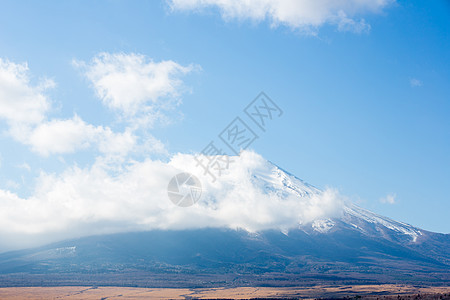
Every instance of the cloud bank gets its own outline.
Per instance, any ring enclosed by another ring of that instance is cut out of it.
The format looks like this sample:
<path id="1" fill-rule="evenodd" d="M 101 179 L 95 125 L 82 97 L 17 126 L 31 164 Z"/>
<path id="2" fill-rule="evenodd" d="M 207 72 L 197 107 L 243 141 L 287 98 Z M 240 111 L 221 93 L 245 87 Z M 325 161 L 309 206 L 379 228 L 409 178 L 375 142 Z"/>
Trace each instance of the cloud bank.
<path id="1" fill-rule="evenodd" d="M 266 20 L 270 22 L 273 27 L 283 25 L 307 34 L 317 35 L 319 27 L 327 24 L 336 26 L 339 31 L 350 31 L 358 33 L 366 32 L 370 30 L 370 26 L 363 18 L 359 18 L 360 15 L 371 13 L 379 13 L 387 6 L 396 1 L 392 0 L 244 0 L 169 0 L 169 5 L 173 10 L 192 11 L 199 11 L 210 8 L 217 8 L 225 20 L 237 19 L 242 20 L 249 20 L 260 22 Z"/>
<path id="2" fill-rule="evenodd" d="M 283 185 L 284 177 L 280 177 L 280 170 L 254 152 L 244 151 L 240 156 L 233 157 L 234 161 L 226 172 L 214 183 L 206 176 L 201 168 L 197 167 L 193 155 L 177 154 L 167 163 L 149 160 L 131 163 L 118 172 L 111 174 L 107 165 L 101 162 L 85 168 L 71 167 L 59 175 L 43 173 L 39 176 L 35 189 L 30 197 L 22 198 L 11 192 L 0 189 L 0 235 L 3 241 L 8 240 L 10 245 L 24 246 L 31 241 L 30 237 L 41 237 L 41 242 L 86 235 L 156 229 L 189 229 L 211 227 L 241 228 L 250 231 L 269 229 L 287 230 L 320 218 L 325 218 L 339 214 L 342 207 L 342 200 L 336 192 L 329 190 L 303 197 Z M 199 178 L 202 184 L 203 194 L 201 200 L 191 207 L 183 208 L 175 205 L 168 199 L 167 186 L 171 178 L 181 172 L 190 172 Z M 273 188 L 268 190 L 267 185 Z"/>

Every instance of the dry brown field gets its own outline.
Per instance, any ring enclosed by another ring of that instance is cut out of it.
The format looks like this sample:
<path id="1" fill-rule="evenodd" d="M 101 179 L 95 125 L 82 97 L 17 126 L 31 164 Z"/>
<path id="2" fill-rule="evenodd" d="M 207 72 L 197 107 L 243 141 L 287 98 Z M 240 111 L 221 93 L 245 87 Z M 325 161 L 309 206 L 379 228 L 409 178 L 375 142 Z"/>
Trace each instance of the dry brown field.
<path id="1" fill-rule="evenodd" d="M 309 299 L 322 298 L 342 298 L 346 297 L 372 299 L 399 299 L 450 299 L 450 287 L 417 287 L 409 285 L 386 285 L 379 285 L 337 286 L 339 287 L 327 286 L 301 287 L 289 288 L 253 287 L 195 289 L 151 288 L 113 287 L 93 287 L 75 286 L 53 287 L 14 287 L 0 288 L 0 299 L 123 299 L 241 299 L 264 298 L 278 299 L 295 298 Z"/>

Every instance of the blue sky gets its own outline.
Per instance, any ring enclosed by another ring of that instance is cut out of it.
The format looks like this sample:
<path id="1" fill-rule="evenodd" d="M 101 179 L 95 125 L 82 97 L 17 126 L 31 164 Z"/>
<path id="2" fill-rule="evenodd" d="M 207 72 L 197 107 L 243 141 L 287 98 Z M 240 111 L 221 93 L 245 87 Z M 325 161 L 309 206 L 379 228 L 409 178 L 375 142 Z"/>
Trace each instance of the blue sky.
<path id="1" fill-rule="evenodd" d="M 175 153 L 198 153 L 237 116 L 243 116 L 244 107 L 263 90 L 283 109 L 284 114 L 272 123 L 251 148 L 264 157 L 306 181 L 321 188 L 331 187 L 360 205 L 373 211 L 427 230 L 449 233 L 450 139 L 450 5 L 448 1 L 361 1 L 359 6 L 348 0 L 335 7 L 329 4 L 293 8 L 290 15 L 280 9 L 260 13 L 258 5 L 236 8 L 231 0 L 229 7 L 218 5 L 213 1 L 179 1 L 159 1 L 3 1 L 0 13 L 0 57 L 4 73 L 0 87 L 0 108 L 11 113 L 0 112 L 0 198 L 35 199 L 44 193 L 41 188 L 77 169 L 88 169 L 100 161 L 108 165 L 108 171 L 121 173 L 125 161 L 168 160 Z M 127 64 L 137 67 L 129 73 L 140 78 L 145 66 L 153 69 L 162 86 L 149 90 L 144 86 L 126 85 L 123 80 L 101 81 L 113 64 Z M 10 103 L 24 101 L 27 96 L 41 100 L 45 107 L 24 109 L 25 115 L 38 114 L 34 122 L 16 116 L 19 109 Z M 9 79 L 17 81 L 17 91 L 8 89 Z M 134 101 L 123 100 L 128 94 Z"/>

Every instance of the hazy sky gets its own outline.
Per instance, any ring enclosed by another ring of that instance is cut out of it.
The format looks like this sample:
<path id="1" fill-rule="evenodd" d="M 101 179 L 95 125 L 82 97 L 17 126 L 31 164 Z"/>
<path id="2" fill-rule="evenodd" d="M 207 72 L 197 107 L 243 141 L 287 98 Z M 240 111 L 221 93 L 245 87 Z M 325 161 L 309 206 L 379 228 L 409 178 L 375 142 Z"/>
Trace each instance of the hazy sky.
<path id="1" fill-rule="evenodd" d="M 167 180 L 169 159 L 176 153 L 198 153 L 212 140 L 220 141 L 219 135 L 237 116 L 250 123 L 243 110 L 262 90 L 283 110 L 283 115 L 269 124 L 266 131 L 253 127 L 258 137 L 249 147 L 267 159 L 315 186 L 335 189 L 360 205 L 373 211 L 427 230 L 449 233 L 450 139 L 450 3 L 446 1 L 349 0 L 345 1 L 271 1 L 164 0 L 152 1 L 2 1 L 0 12 L 0 192 L 1 237 L 18 232 L 29 234 L 58 231 L 45 220 L 57 215 L 73 220 L 63 226 L 83 226 L 93 219 L 108 223 L 120 214 L 120 207 L 108 208 L 108 203 L 129 197 L 125 192 L 142 180 Z M 121 181 L 120 191 L 112 192 L 112 183 Z M 100 220 L 94 211 L 107 212 Z M 67 216 L 58 209 L 68 209 L 73 213 Z M 110 228 L 120 227 L 120 220 Z"/>

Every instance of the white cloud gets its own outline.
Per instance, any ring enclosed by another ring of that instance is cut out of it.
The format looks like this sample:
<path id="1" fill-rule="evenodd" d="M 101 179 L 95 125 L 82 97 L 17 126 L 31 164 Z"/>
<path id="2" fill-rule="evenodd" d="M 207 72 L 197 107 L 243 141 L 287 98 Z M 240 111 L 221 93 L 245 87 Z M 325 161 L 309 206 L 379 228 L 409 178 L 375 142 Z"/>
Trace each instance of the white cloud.
<path id="1" fill-rule="evenodd" d="M 135 123 L 148 124 L 153 124 L 155 120 L 164 116 L 162 112 L 172 109 L 179 104 L 179 97 L 183 90 L 183 85 L 180 77 L 190 72 L 196 67 L 192 65 L 184 66 L 170 60 L 158 62 L 155 62 L 143 55 L 139 54 L 130 54 L 118 53 L 114 54 L 106 53 L 101 53 L 94 58 L 90 63 L 80 62 L 75 60 L 74 65 L 82 69 L 92 84 L 98 96 L 106 106 L 121 113 L 126 118 L 128 118 Z"/>
<path id="2" fill-rule="evenodd" d="M 116 132 L 107 126 L 95 126 L 87 123 L 76 115 L 69 119 L 48 119 L 47 113 L 51 108 L 51 102 L 44 92 L 55 85 L 53 81 L 45 79 L 37 86 L 33 86 L 30 81 L 30 72 L 26 63 L 18 64 L 0 58 L 0 119 L 5 120 L 8 126 L 8 134 L 16 140 L 26 145 L 30 146 L 31 150 L 43 156 L 72 153 L 84 149 L 96 149 L 108 157 L 124 157 L 131 152 L 142 151 L 143 145 L 137 149 L 139 139 L 135 131 L 140 128 L 134 123 L 132 128 L 128 127 L 122 132 Z M 127 94 L 131 95 L 131 102 L 135 102 L 141 113 L 154 108 L 153 117 L 161 113 L 154 107 L 146 106 L 145 101 L 150 100 L 158 103 L 158 107 L 170 106 L 173 100 L 178 94 L 181 83 L 175 75 L 189 71 L 189 67 L 182 67 L 170 61 L 155 63 L 149 62 L 145 64 L 145 57 L 140 55 L 111 55 L 104 53 L 94 59 L 94 65 L 88 70 L 98 75 L 104 67 L 103 76 L 98 83 L 108 100 L 111 94 L 116 102 L 121 100 Z M 145 152 L 166 153 L 164 145 L 148 133 L 145 139 Z M 141 90 L 146 88 L 153 91 L 153 95 L 147 94 Z M 115 79 L 125 85 L 118 87 Z M 167 96 L 167 101 L 157 98 Z M 132 94 L 135 88 L 142 91 L 134 91 L 138 94 Z M 126 69 L 125 73 L 120 73 L 121 69 Z M 110 73 L 104 70 L 115 70 Z M 128 84 L 131 89 L 125 89 Z M 146 99 L 145 95 L 151 98 Z"/>
<path id="3" fill-rule="evenodd" d="M 169 153 L 164 143 L 152 136 L 147 134 L 143 139 L 144 141 L 142 144 L 137 147 L 136 151 L 140 153 L 151 153 L 163 155 L 167 156 Z"/>
<path id="4" fill-rule="evenodd" d="M 415 78 L 411 78 L 413 79 L 410 79 L 410 83 L 411 87 L 421 87 L 423 84 L 421 80 Z"/>
<path id="5" fill-rule="evenodd" d="M 371 27 L 362 19 L 357 19 L 359 15 L 370 13 L 378 13 L 384 8 L 396 0 L 168 0 L 171 8 L 175 10 L 196 11 L 208 8 L 215 7 L 219 9 L 224 19 L 239 19 L 243 20 L 248 19 L 258 22 L 268 20 L 272 26 L 285 25 L 295 30 L 299 30 L 308 34 L 316 34 L 319 27 L 327 24 L 336 25 L 340 31 L 348 31 L 361 32 L 368 31 Z"/>
<path id="6" fill-rule="evenodd" d="M 0 58 L 0 118 L 5 120 L 10 124 L 35 124 L 44 120 L 47 112 L 51 106 L 48 98 L 45 94 L 45 90 L 54 86 L 54 82 L 48 79 L 42 80 L 40 84 L 33 86 L 30 82 L 30 78 L 29 69 L 26 63 L 18 64 Z"/>
<path id="7" fill-rule="evenodd" d="M 44 156 L 48 156 L 50 154 L 55 154 L 72 153 L 76 150 L 89 147 L 97 134 L 101 129 L 86 123 L 77 116 L 75 116 L 71 119 L 59 120 L 53 120 L 40 124 L 30 132 L 30 134 L 24 142 L 30 145 L 34 151 Z"/>
<path id="8" fill-rule="evenodd" d="M 380 202 L 386 204 L 395 204 L 396 202 L 396 194 L 389 194 L 384 197 L 380 199 Z"/>
<path id="9" fill-rule="evenodd" d="M 359 20 L 361 21 L 356 21 L 353 19 L 347 17 L 346 14 L 341 11 L 340 11 L 338 15 L 339 15 L 339 19 L 337 24 L 338 26 L 338 30 L 341 31 L 348 31 L 358 33 L 362 33 L 366 32 L 366 33 L 370 31 L 371 27 L 364 19 Z"/>
<path id="10" fill-rule="evenodd" d="M 38 124 L 34 127 L 20 126 L 15 126 L 10 128 L 10 133 L 14 138 L 22 143 L 30 146 L 31 150 L 42 156 L 47 156 L 55 154 L 64 154 L 73 153 L 79 150 L 95 147 L 102 153 L 107 154 L 114 154 L 124 156 L 130 152 L 136 143 L 137 137 L 128 129 L 122 133 L 113 132 L 109 127 L 97 126 L 89 124 L 82 120 L 79 116 L 75 115 L 72 119 L 55 119 Z"/>
<path id="11" fill-rule="evenodd" d="M 114 132 L 108 127 L 105 128 L 101 127 L 97 127 L 96 131 L 99 151 L 104 154 L 113 155 L 117 155 L 121 157 L 125 157 L 128 153 L 132 152 L 137 144 L 138 137 L 134 134 L 132 130 L 128 128 L 122 133 L 118 133 Z M 155 143 L 160 141 L 155 139 Z"/>
<path id="12" fill-rule="evenodd" d="M 168 163 L 149 160 L 133 163 L 113 175 L 101 164 L 96 163 L 92 167 L 81 169 L 73 166 L 59 175 L 42 173 L 36 184 L 36 188 L 29 198 L 21 198 L 12 192 L 0 190 L 0 237 L 4 237 L 1 248 L 7 247 L 6 243 L 21 244 L 34 240 L 22 238 L 40 236 L 45 237 L 44 241 L 87 235 L 137 230 L 164 229 L 179 229 L 213 227 L 243 228 L 252 231 L 272 228 L 283 229 L 296 227 L 300 224 L 339 213 L 342 203 L 338 194 L 331 190 L 311 197 L 300 197 L 289 189 L 268 191 L 264 187 L 264 179 L 273 174 L 273 166 L 256 153 L 245 151 L 238 157 L 234 157 L 234 161 L 220 179 L 212 183 L 209 177 L 203 175 L 203 170 L 197 167 L 192 155 L 178 154 Z M 204 197 L 192 207 L 182 208 L 174 205 L 169 199 L 167 193 L 167 184 L 174 175 L 186 171 L 194 174 L 202 181 Z M 10 240 L 11 235 L 17 236 L 15 241 Z M 263 174 L 255 179 L 254 174 Z"/>

